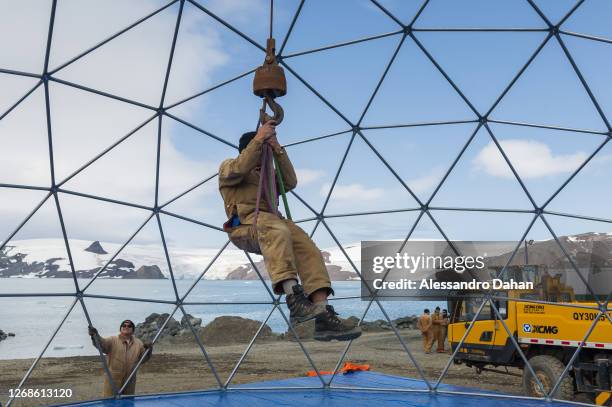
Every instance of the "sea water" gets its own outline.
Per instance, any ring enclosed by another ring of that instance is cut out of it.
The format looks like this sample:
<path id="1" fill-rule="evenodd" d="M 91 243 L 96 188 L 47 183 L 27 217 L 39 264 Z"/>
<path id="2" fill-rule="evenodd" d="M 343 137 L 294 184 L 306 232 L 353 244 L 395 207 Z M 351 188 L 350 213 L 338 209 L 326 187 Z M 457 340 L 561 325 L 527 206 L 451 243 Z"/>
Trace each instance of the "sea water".
<path id="1" fill-rule="evenodd" d="M 81 304 L 73 295 L 56 295 L 75 293 L 74 279 L 0 279 L 0 295 L 11 294 L 44 294 L 44 296 L 26 297 L 0 297 L 0 329 L 17 335 L 0 342 L 0 359 L 32 358 L 39 355 L 62 320 L 67 315 L 66 319 L 44 353 L 44 357 L 95 355 L 97 351 L 91 344 L 87 331 L 87 315 L 102 336 L 117 335 L 121 320 L 130 319 L 137 324 L 153 313 L 172 313 L 175 308 L 174 303 L 177 292 L 180 298 L 189 291 L 186 302 L 199 304 L 184 306 L 186 312 L 202 319 L 202 326 L 220 316 L 231 315 L 261 321 L 268 319 L 267 323 L 274 332 L 287 332 L 287 325 L 281 313 L 276 310 L 272 313 L 272 301 L 267 286 L 260 281 L 237 281 L 203 280 L 194 285 L 194 280 L 176 280 L 176 290 L 170 280 L 145 280 L 103 279 L 95 280 L 84 292 L 97 298 L 85 297 L 86 315 Z M 386 319 L 379 306 L 360 299 L 360 283 L 355 281 L 333 282 L 336 300 L 329 301 L 343 317 L 353 316 L 362 317 L 367 310 L 365 320 Z M 445 307 L 443 302 L 397 301 L 380 301 L 390 319 L 420 314 L 424 308 Z M 90 281 L 79 278 L 78 283 L 81 289 Z M 179 308 L 173 316 L 179 321 L 183 315 Z M 110 299 L 106 296 L 130 298 L 125 300 Z M 289 316 L 284 303 L 280 308 Z M 73 304 L 72 312 L 66 314 Z"/>

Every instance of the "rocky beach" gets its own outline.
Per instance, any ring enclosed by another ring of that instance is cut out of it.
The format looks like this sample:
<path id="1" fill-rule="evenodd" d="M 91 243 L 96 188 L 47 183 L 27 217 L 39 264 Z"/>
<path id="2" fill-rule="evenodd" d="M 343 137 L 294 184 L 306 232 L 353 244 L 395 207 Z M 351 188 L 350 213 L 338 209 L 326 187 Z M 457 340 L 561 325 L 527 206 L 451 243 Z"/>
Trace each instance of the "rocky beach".
<path id="1" fill-rule="evenodd" d="M 231 385 L 304 376 L 314 368 L 276 311 L 276 320 L 262 325 L 269 305 L 251 306 L 245 304 L 268 300 L 267 293 L 257 281 L 258 277 L 251 263 L 244 262 L 237 251 L 224 259 L 222 265 L 210 271 L 213 281 L 202 280 L 190 296 L 194 303 L 211 304 L 186 306 L 188 315 L 178 312 L 169 320 L 154 346 L 153 357 L 138 372 L 137 394 L 194 390 L 218 387 L 217 375 L 222 385 L 230 376 L 257 330 L 259 335 L 232 379 Z M 90 298 L 84 299 L 103 336 L 116 335 L 116 320 L 125 314 L 137 323 L 136 335 L 150 343 L 168 317 L 174 293 L 159 258 L 142 256 L 151 251 L 143 245 L 135 255 L 113 260 L 94 287 L 98 293 L 137 298 L 132 302 Z M 425 306 L 417 300 L 384 304 L 398 330 L 401 342 L 389 324 L 381 315 L 368 313 L 362 324 L 364 334 L 347 349 L 345 361 L 369 365 L 372 371 L 421 379 L 420 373 L 404 350 L 405 346 L 419 364 L 426 379 L 435 382 L 448 363 L 449 353 L 423 354 L 421 333 L 415 328 L 415 315 Z M 43 356 L 22 388 L 72 389 L 74 395 L 69 399 L 19 399 L 15 406 L 38 406 L 98 398 L 102 392 L 103 365 L 89 342 L 82 317 L 75 316 L 64 327 L 47 353 L 62 352 L 74 348 L 73 356 Z M 60 299 L 15 299 L 5 299 L 5 307 L 17 315 L 11 324 L 3 320 L 0 332 L 0 350 L 6 349 L 4 360 L 0 360 L 0 401 L 5 405 L 9 390 L 16 387 L 30 367 L 41 345 L 23 349 L 21 356 L 14 356 L 12 345 L 38 336 L 21 323 L 36 315 L 40 324 L 57 317 L 68 306 Z M 0 253 L 0 277 L 4 276 L 10 292 L 68 292 L 66 260 L 45 254 L 37 258 L 28 257 L 22 251 L 10 249 Z M 612 236 L 590 233 L 560 238 L 567 249 L 591 254 L 577 259 L 577 266 L 587 271 L 589 284 L 609 292 Z M 443 383 L 484 390 L 523 394 L 520 370 L 510 368 L 507 374 L 484 372 L 480 374 L 464 365 L 451 364 Z M 356 298 L 343 301 L 343 317 L 357 318 L 365 304 L 358 300 L 359 284 L 338 257 L 322 251 L 330 275 L 344 291 L 338 297 Z M 336 342 L 323 343 L 312 340 L 313 324 L 305 323 L 296 330 L 317 369 L 333 372 L 348 344 Z M 93 276 L 113 251 L 109 245 L 98 242 L 81 242 L 80 256 L 94 256 L 78 263 L 92 265 L 83 268 L 78 277 Z M 529 249 L 529 257 L 534 263 L 555 264 L 561 271 L 567 268 L 551 241 L 534 243 Z M 176 283 L 180 292 L 186 292 L 192 280 L 178 278 Z M 44 330 L 36 326 L 46 339 L 57 322 L 50 323 Z M 30 242 L 29 249 L 50 246 L 49 242 Z M 254 259 L 255 265 L 266 279 L 267 274 L 259 259 Z M 152 305 L 137 297 L 161 300 Z M 210 358 L 215 370 L 213 374 L 205 359 Z M 520 249 L 514 258 L 521 260 L 525 254 Z M 86 341 L 76 338 L 75 332 L 81 334 Z M 508 260 L 500 255 L 499 262 Z"/>
<path id="2" fill-rule="evenodd" d="M 137 394 L 194 390 L 218 387 L 218 383 L 207 364 L 205 358 L 188 325 L 192 324 L 203 344 L 221 382 L 226 381 L 261 322 L 235 317 L 220 317 L 203 327 L 199 325 L 197 318 L 171 322 L 155 346 L 151 360 L 138 371 Z M 231 381 L 232 385 L 304 376 L 314 369 L 291 334 L 273 332 L 265 326 Z M 23 388 L 72 388 L 73 396 L 69 399 L 20 399 L 15 405 L 29 407 L 97 398 L 101 396 L 103 368 L 98 356 L 79 356 L 62 358 L 43 358 Z M 393 331 L 381 321 L 370 321 L 364 325 L 364 335 L 352 343 L 344 360 L 368 365 L 372 371 L 415 378 L 421 377 Z M 522 393 L 521 378 L 490 373 L 477 374 L 475 370 L 461 365 L 451 365 L 444 383 L 466 386 L 479 390 L 491 390 L 518 394 Z M 413 317 L 409 317 L 398 332 L 402 339 L 420 365 L 426 378 L 435 382 L 448 362 L 449 353 L 423 354 L 420 331 L 411 328 Z M 303 337 L 303 343 L 317 368 L 322 371 L 333 371 L 347 343 L 343 342 L 322 343 Z M 32 363 L 31 359 L 0 361 L 0 401 L 6 402 L 8 389 L 16 386 Z M 145 340 L 150 339 L 153 328 L 164 316 L 157 314 L 138 324 L 138 330 Z M 298 335 L 306 334 L 311 328 L 306 324 L 301 326 Z M 521 373 L 516 369 L 510 369 L 514 373 Z"/>

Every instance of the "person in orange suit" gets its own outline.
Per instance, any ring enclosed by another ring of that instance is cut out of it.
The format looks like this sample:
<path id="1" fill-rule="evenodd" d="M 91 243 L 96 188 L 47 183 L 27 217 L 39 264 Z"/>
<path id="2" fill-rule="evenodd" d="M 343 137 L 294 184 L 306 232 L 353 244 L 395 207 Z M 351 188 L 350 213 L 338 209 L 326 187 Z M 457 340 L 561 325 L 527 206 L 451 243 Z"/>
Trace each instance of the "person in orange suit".
<path id="1" fill-rule="evenodd" d="M 423 339 L 423 346 L 425 354 L 430 354 L 433 343 L 433 338 L 432 321 L 429 309 L 424 309 L 424 313 L 419 318 L 417 322 L 417 327 L 421 332 Z"/>

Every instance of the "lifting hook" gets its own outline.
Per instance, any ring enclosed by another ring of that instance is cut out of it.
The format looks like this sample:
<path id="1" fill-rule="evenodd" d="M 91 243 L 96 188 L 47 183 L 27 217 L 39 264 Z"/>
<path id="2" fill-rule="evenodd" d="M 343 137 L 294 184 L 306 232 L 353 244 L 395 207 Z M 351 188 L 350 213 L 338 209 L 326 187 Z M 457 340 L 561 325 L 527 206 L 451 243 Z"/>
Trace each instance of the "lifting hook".
<path id="1" fill-rule="evenodd" d="M 283 68 L 278 65 L 275 55 L 275 39 L 270 37 L 267 41 L 266 56 L 263 65 L 256 69 L 253 84 L 253 90 L 254 94 L 264 99 L 264 103 L 260 113 L 260 121 L 262 124 L 270 120 L 274 120 L 278 126 L 282 121 L 284 116 L 283 108 L 273 99 L 285 95 L 287 90 L 286 80 Z M 269 116 L 265 110 L 267 104 L 273 112 L 274 116 Z"/>
<path id="2" fill-rule="evenodd" d="M 260 123 L 263 124 L 271 120 L 275 121 L 277 125 L 281 123 L 284 117 L 284 112 L 281 106 L 275 101 L 273 97 L 269 96 L 264 96 L 264 103 L 260 111 Z M 266 113 L 265 105 L 268 105 L 274 114 L 275 115 L 271 116 Z"/>

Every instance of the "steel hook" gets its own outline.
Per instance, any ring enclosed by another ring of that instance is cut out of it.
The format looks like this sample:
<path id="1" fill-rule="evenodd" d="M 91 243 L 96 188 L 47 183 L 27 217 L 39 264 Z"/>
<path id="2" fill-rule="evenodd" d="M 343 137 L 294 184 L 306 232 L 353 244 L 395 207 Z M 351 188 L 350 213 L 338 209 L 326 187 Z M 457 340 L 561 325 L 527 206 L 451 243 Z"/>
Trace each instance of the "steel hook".
<path id="1" fill-rule="evenodd" d="M 262 125 L 271 120 L 274 120 L 278 126 L 282 121 L 284 117 L 284 111 L 281 106 L 277 103 L 273 97 L 267 94 L 264 98 L 264 104 L 260 111 L 260 121 Z M 273 114 L 273 116 L 268 115 L 266 112 L 266 105 L 269 106 Z"/>

